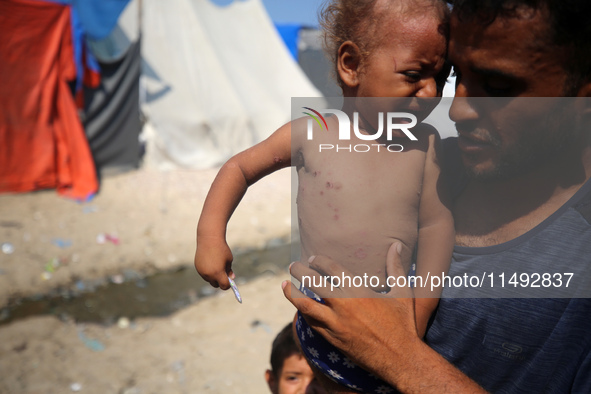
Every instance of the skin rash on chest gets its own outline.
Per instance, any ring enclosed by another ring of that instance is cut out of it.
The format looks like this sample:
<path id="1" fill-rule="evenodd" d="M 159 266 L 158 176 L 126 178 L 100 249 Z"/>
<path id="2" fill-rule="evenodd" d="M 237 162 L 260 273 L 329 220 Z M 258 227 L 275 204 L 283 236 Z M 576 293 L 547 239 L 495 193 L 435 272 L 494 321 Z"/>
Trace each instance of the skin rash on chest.
<path id="1" fill-rule="evenodd" d="M 316 144 L 302 148 L 299 161 L 296 165 L 298 173 L 298 193 L 297 198 L 298 220 L 302 250 L 302 261 L 306 261 L 312 255 L 322 254 L 338 261 L 354 274 L 359 275 L 363 274 L 385 276 L 385 259 L 388 248 L 396 239 L 403 242 L 403 262 L 408 265 L 417 239 L 418 225 L 418 213 L 425 158 L 425 152 L 417 149 L 400 152 L 390 152 L 386 150 L 365 152 L 319 151 Z"/>

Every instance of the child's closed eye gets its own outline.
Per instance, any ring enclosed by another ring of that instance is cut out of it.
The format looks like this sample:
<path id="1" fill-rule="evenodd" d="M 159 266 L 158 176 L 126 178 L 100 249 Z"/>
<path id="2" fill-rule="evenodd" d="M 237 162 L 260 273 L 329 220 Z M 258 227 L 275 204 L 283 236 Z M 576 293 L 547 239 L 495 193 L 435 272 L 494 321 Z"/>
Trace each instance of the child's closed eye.
<path id="1" fill-rule="evenodd" d="M 411 83 L 415 83 L 419 82 L 422 78 L 422 76 L 421 72 L 417 71 L 406 71 L 402 73 L 404 74 L 407 79 L 408 82 Z"/>

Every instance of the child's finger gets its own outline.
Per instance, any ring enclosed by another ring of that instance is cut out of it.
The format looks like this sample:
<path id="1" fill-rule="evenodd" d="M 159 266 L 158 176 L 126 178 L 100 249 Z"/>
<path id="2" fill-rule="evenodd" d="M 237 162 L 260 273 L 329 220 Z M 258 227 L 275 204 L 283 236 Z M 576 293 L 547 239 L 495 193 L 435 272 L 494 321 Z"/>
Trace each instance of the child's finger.
<path id="1" fill-rule="evenodd" d="M 220 289 L 224 290 L 228 290 L 231 287 L 230 284 L 228 277 L 225 272 L 223 272 L 217 276 L 216 279 Z"/>

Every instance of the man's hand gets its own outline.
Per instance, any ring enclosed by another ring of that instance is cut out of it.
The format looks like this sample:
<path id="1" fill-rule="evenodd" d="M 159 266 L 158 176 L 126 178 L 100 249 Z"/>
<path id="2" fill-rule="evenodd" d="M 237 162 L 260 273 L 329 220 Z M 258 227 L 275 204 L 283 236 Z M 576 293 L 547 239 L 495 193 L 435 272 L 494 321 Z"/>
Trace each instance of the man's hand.
<path id="1" fill-rule="evenodd" d="M 419 340 L 416 330 L 412 292 L 409 288 L 392 288 L 388 294 L 379 294 L 367 288 L 346 287 L 342 286 L 332 291 L 325 287 L 315 287 L 309 288 L 324 300 L 324 305 L 306 297 L 292 284 L 285 282 L 282 287 L 286 297 L 304 316 L 310 325 L 327 339 L 332 344 L 340 349 L 350 358 L 358 364 L 376 374 L 382 375 L 383 369 L 395 364 L 396 353 L 406 351 L 406 345 L 415 340 Z M 323 256 L 318 256 L 310 260 L 310 269 L 299 263 L 294 263 L 291 267 L 291 275 L 301 281 L 302 276 L 317 276 L 316 284 L 325 275 L 333 276 L 352 275 L 337 263 Z M 387 265 L 388 275 L 396 277 L 405 274 L 400 263 L 400 244 L 395 244 L 388 250 Z"/>
<path id="2" fill-rule="evenodd" d="M 292 284 L 286 281 L 282 284 L 284 295 L 304 316 L 309 325 L 316 330 L 357 364 L 406 393 L 456 393 L 460 392 L 485 393 L 482 388 L 430 348 L 418 337 L 415 320 L 412 292 L 409 288 L 392 288 L 388 294 L 378 294 L 366 288 L 354 288 L 340 287 L 331 293 L 329 289 L 321 287 L 310 288 L 319 296 L 323 297 L 324 305 L 306 297 Z M 319 256 L 311 260 L 309 269 L 299 262 L 291 265 L 292 276 L 299 280 L 305 275 L 317 277 L 317 284 L 319 278 L 325 275 L 350 275 L 341 265 L 325 257 Z M 387 263 L 387 274 L 394 277 L 406 275 L 400 264 L 400 244 L 395 244 L 388 250 Z M 327 298 L 331 294 L 335 296 L 339 298 Z"/>
<path id="3" fill-rule="evenodd" d="M 195 266 L 197 271 L 204 280 L 208 282 L 214 287 L 219 287 L 224 290 L 230 289 L 230 285 L 228 280 L 228 276 L 234 279 L 235 276 L 231 268 L 233 256 L 229 247 L 224 239 L 220 237 L 199 236 L 197 239 L 197 248 L 195 258 Z"/>

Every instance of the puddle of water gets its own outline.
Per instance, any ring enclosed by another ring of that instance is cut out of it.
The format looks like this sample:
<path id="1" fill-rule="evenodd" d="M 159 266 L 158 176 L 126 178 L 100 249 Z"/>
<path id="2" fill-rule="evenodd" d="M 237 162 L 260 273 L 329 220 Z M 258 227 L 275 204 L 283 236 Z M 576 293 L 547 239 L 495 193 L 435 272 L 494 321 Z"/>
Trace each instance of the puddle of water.
<path id="1" fill-rule="evenodd" d="M 199 277 L 192 265 L 174 271 L 159 273 L 143 278 L 135 271 L 124 272 L 125 281 L 119 284 L 113 283 L 105 279 L 97 282 L 77 282 L 72 289 L 57 289 L 51 294 L 10 301 L 7 307 L 3 308 L 0 313 L 0 325 L 31 316 L 52 314 L 63 320 L 73 319 L 77 322 L 91 322 L 110 325 L 116 322 L 121 317 L 132 318 L 148 316 L 166 316 L 206 296 L 213 294 L 217 291 Z M 238 285 L 266 273 L 275 274 L 285 272 L 293 259 L 291 253 L 291 244 L 267 249 L 251 251 L 235 255 L 233 269 L 238 279 Z"/>

